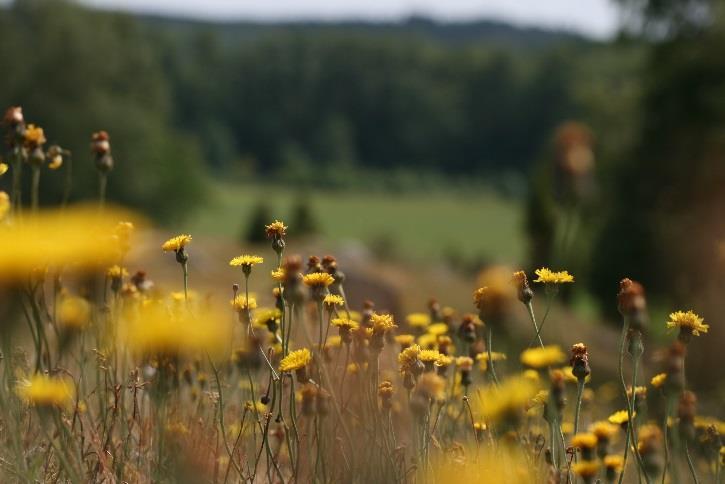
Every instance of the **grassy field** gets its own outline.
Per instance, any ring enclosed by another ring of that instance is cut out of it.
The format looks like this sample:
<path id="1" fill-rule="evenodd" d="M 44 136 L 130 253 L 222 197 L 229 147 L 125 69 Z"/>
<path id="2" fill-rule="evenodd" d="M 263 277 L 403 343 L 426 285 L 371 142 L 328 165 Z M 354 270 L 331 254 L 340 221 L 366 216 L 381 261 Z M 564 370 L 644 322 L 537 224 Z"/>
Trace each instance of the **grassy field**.
<path id="1" fill-rule="evenodd" d="M 316 191 L 303 194 L 280 187 L 265 185 L 235 185 L 217 182 L 212 191 L 212 196 L 208 203 L 186 222 L 190 232 L 238 239 L 248 225 L 254 207 L 262 200 L 266 201 L 272 215 L 288 222 L 294 235 L 294 219 L 291 215 L 292 206 L 304 197 L 323 236 L 334 243 L 358 240 L 370 245 L 387 247 L 395 254 L 414 260 L 425 258 L 438 258 L 454 251 L 467 260 L 476 259 L 514 263 L 521 260 L 525 249 L 521 232 L 522 220 L 522 205 L 516 201 L 505 199 L 489 190 L 462 193 L 446 190 L 431 192 L 407 193 L 400 195 L 372 192 Z"/>

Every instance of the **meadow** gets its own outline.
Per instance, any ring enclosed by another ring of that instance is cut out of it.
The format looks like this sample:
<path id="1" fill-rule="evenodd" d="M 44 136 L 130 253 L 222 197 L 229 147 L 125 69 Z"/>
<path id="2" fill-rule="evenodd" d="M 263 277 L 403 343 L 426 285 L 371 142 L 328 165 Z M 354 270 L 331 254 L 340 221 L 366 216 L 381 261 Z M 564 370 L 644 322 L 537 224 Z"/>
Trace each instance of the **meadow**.
<path id="1" fill-rule="evenodd" d="M 700 402 L 688 378 L 688 351 L 697 352 L 713 327 L 689 306 L 671 308 L 666 317 L 651 317 L 645 286 L 627 277 L 611 281 L 612 299 L 621 319 L 614 333 L 561 319 L 559 303 L 578 278 L 565 267 L 538 267 L 534 272 L 489 263 L 463 287 L 440 277 L 438 293 L 458 292 L 455 298 L 420 300 L 416 309 L 393 310 L 385 291 L 353 284 L 354 270 L 323 250 L 349 238 L 371 239 L 382 233 L 414 261 L 435 261 L 446 249 L 514 261 L 521 256 L 520 209 L 492 195 L 413 194 L 401 199 L 386 193 L 305 192 L 322 228 L 317 237 L 298 243 L 284 211 L 299 195 L 285 188 L 220 186 L 217 201 L 176 229 L 156 227 L 142 215 L 115 205 L 105 190 L 116 166 L 109 132 L 89 133 L 91 163 L 74 167 L 96 173 L 98 197 L 87 204 L 40 207 L 44 179 L 63 176 L 69 160 L 62 147 L 48 144 L 43 128 L 26 121 L 22 108 L 15 106 L 6 110 L 2 125 L 8 148 L 0 173 L 12 179 L 10 193 L 0 192 L 2 346 L 0 369 L 0 471 L 3 482 L 270 482 L 480 482 L 484 483 L 721 482 L 725 451 L 721 416 L 700 410 L 722 411 L 718 402 Z M 255 227 L 265 244 L 231 244 L 217 240 L 236 237 L 260 199 L 279 212 Z M 568 171 L 571 193 L 585 185 L 586 170 Z M 667 335 L 655 345 L 646 338 L 651 326 Z M 383 280 L 386 262 L 381 259 L 368 275 Z M 582 145 L 571 148 L 581 169 Z M 413 275 L 408 285 L 430 284 Z"/>

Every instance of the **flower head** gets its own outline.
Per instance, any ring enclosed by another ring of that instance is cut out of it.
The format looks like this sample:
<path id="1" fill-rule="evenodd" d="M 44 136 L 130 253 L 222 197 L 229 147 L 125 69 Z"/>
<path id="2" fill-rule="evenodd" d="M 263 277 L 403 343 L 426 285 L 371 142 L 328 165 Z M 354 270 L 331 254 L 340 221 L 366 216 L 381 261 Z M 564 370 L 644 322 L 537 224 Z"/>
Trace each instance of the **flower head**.
<path id="1" fill-rule="evenodd" d="M 0 176 L 4 175 L 8 170 L 9 169 L 9 165 L 5 163 L 1 162 L 0 163 Z"/>
<path id="2" fill-rule="evenodd" d="M 61 407 L 71 404 L 73 397 L 73 386 L 71 382 L 63 378 L 55 378 L 44 375 L 36 374 L 29 380 L 23 380 L 17 385 L 16 390 L 19 397 L 30 404 L 39 407 Z"/>
<path id="3" fill-rule="evenodd" d="M 495 422 L 501 420 L 518 418 L 524 411 L 526 407 L 537 393 L 538 389 L 535 383 L 522 377 L 513 377 L 508 379 L 499 386 L 490 386 L 483 391 L 480 399 L 482 416 L 489 422 Z"/>
<path id="4" fill-rule="evenodd" d="M 112 279 L 118 279 L 129 276 L 126 269 L 118 265 L 114 265 L 107 269 L 106 275 Z"/>
<path id="5" fill-rule="evenodd" d="M 607 455 L 604 459 L 604 465 L 607 469 L 612 471 L 614 474 L 618 473 L 622 471 L 624 464 L 622 455 Z"/>
<path id="6" fill-rule="evenodd" d="M 79 297 L 65 297 L 61 303 L 58 312 L 58 323 L 61 327 L 71 329 L 81 329 L 90 321 L 91 309 L 90 305 L 86 299 Z"/>
<path id="7" fill-rule="evenodd" d="M 331 320 L 331 324 L 339 328 L 343 328 L 349 331 L 355 330 L 359 327 L 359 323 L 351 319 L 343 318 L 334 318 Z"/>
<path id="8" fill-rule="evenodd" d="M 264 259 L 260 256 L 244 254 L 236 257 L 230 260 L 229 265 L 235 267 L 241 266 L 244 268 L 250 268 L 254 265 L 263 263 Z"/>
<path id="9" fill-rule="evenodd" d="M 571 443 L 572 446 L 582 449 L 590 449 L 594 448 L 597 444 L 598 439 L 596 435 L 592 433 L 580 433 L 573 436 Z"/>
<path id="10" fill-rule="evenodd" d="M 334 278 L 330 274 L 323 272 L 314 272 L 303 276 L 303 281 L 306 286 L 313 288 L 318 288 L 327 287 L 334 282 Z"/>
<path id="11" fill-rule="evenodd" d="M 667 374 L 665 373 L 661 373 L 656 375 L 652 378 L 650 382 L 653 387 L 656 388 L 661 388 L 665 383 L 667 378 Z"/>
<path id="12" fill-rule="evenodd" d="M 332 311 L 335 306 L 344 306 L 344 300 L 341 295 L 329 294 L 323 299 L 323 303 L 328 310 Z"/>
<path id="13" fill-rule="evenodd" d="M 308 366 L 312 359 L 312 354 L 308 348 L 304 348 L 290 352 L 285 358 L 280 361 L 279 370 L 282 372 L 290 372 L 299 370 Z"/>
<path id="14" fill-rule="evenodd" d="M 613 424 L 618 425 L 626 424 L 629 420 L 628 410 L 619 410 L 613 414 L 608 417 L 608 421 Z"/>
<path id="15" fill-rule="evenodd" d="M 535 273 L 538 277 L 533 282 L 548 284 L 554 284 L 573 283 L 575 278 L 566 271 L 561 271 L 555 272 L 550 270 L 549 268 L 544 267 L 536 270 L 535 269 Z"/>
<path id="16" fill-rule="evenodd" d="M 409 326 L 413 328 L 424 328 L 430 324 L 431 320 L 429 314 L 425 313 L 412 313 L 406 316 L 406 321 Z"/>
<path id="17" fill-rule="evenodd" d="M 191 242 L 192 238 L 189 234 L 183 234 L 174 237 L 168 240 L 162 244 L 162 249 L 166 252 L 170 252 L 172 251 L 177 252 L 184 248 L 187 244 Z"/>
<path id="18" fill-rule="evenodd" d="M 521 361 L 526 367 L 539 369 L 562 363 L 566 359 L 566 355 L 562 351 L 559 346 L 553 345 L 543 347 L 531 348 L 524 351 L 521 355 Z"/>
<path id="19" fill-rule="evenodd" d="M 398 362 L 400 366 L 400 371 L 404 373 L 406 372 L 411 373 L 419 371 L 417 367 L 420 361 L 421 348 L 416 344 L 414 344 L 402 350 L 398 355 Z"/>
<path id="20" fill-rule="evenodd" d="M 667 328 L 670 329 L 678 327 L 680 328 L 680 339 L 683 340 L 683 334 L 687 339 L 691 335 L 698 336 L 702 333 L 708 333 L 709 325 L 705 324 L 703 319 L 691 310 L 686 311 L 688 312 L 678 311 L 674 312 L 669 315 L 669 320 L 667 323 Z"/>
<path id="21" fill-rule="evenodd" d="M 590 425 L 589 431 L 596 436 L 598 440 L 607 441 L 614 437 L 618 432 L 620 428 L 615 425 L 607 421 L 597 421 Z"/>
<path id="22" fill-rule="evenodd" d="M 584 479 L 593 479 L 597 474 L 599 470 L 599 463 L 595 461 L 582 460 L 581 462 L 575 463 L 572 467 L 573 472 Z"/>
<path id="23" fill-rule="evenodd" d="M 42 128 L 33 124 L 29 124 L 26 128 L 24 134 L 24 140 L 27 146 L 34 148 L 41 146 L 46 143 L 46 139 Z"/>
<path id="24" fill-rule="evenodd" d="M 255 298 L 250 296 L 248 300 L 245 295 L 237 295 L 234 299 L 230 301 L 233 308 L 238 312 L 254 309 L 257 307 L 257 302 Z"/>
<path id="25" fill-rule="evenodd" d="M 373 327 L 373 331 L 376 333 L 387 332 L 397 327 L 394 322 L 393 316 L 389 314 L 381 314 L 373 312 L 370 317 L 370 321 Z"/>
<path id="26" fill-rule="evenodd" d="M 268 238 L 280 238 L 286 235 L 286 231 L 288 227 L 284 225 L 284 223 L 278 220 L 276 220 L 270 224 L 265 226 L 265 232 Z"/>

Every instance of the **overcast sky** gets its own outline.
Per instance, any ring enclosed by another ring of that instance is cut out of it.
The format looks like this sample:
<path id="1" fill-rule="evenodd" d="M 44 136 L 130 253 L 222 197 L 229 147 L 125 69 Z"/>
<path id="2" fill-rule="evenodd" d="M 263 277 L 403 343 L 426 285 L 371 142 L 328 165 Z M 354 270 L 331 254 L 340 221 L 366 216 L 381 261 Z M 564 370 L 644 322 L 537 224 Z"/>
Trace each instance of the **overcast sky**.
<path id="1" fill-rule="evenodd" d="M 547 27 L 564 27 L 599 37 L 606 37 L 616 29 L 617 13 L 612 0 L 359 0 L 79 0 L 85 4 L 104 8 L 168 14 L 208 19 L 231 20 L 244 18 L 261 20 L 298 19 L 342 19 L 359 18 L 385 20 L 400 18 L 414 13 L 452 20 L 468 20 L 478 18 L 495 18 L 519 24 Z"/>

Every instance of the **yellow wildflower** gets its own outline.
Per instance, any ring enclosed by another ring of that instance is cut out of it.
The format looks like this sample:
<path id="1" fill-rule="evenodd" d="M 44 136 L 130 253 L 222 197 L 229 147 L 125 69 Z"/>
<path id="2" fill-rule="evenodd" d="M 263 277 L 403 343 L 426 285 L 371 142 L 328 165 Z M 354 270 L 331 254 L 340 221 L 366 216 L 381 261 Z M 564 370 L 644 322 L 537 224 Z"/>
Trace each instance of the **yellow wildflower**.
<path id="1" fill-rule="evenodd" d="M 539 283 L 552 284 L 573 283 L 575 278 L 566 271 L 555 272 L 546 267 L 535 270 L 535 274 L 539 277 L 533 281 Z"/>
<path id="2" fill-rule="evenodd" d="M 2 221 L 10 211 L 11 205 L 9 195 L 4 191 L 0 191 L 0 221 Z"/>
<path id="3" fill-rule="evenodd" d="M 34 146 L 38 146 L 43 145 L 46 141 L 43 128 L 40 127 L 33 124 L 28 124 L 25 130 L 24 135 L 24 139 L 25 143 Z"/>
<path id="4" fill-rule="evenodd" d="M 604 459 L 604 466 L 608 469 L 616 473 L 618 473 L 622 471 L 624 464 L 622 455 L 607 455 Z"/>
<path id="5" fill-rule="evenodd" d="M 432 324 L 426 328 L 427 333 L 437 336 L 439 336 L 447 333 L 449 328 L 446 324 L 441 322 L 442 323 L 436 323 Z"/>
<path id="6" fill-rule="evenodd" d="M 594 448 L 597 444 L 597 436 L 592 433 L 580 433 L 573 436 L 571 441 L 571 445 L 578 448 L 583 449 L 590 449 Z"/>
<path id="7" fill-rule="evenodd" d="M 109 278 L 114 279 L 118 279 L 129 276 L 126 269 L 118 265 L 114 265 L 109 268 L 106 273 Z"/>
<path id="8" fill-rule="evenodd" d="M 237 295 L 234 299 L 230 301 L 233 308 L 238 312 L 249 309 L 253 309 L 257 308 L 257 302 L 255 298 L 250 295 L 248 302 L 246 296 L 242 295 Z"/>
<path id="9" fill-rule="evenodd" d="M 708 333 L 709 325 L 705 324 L 703 319 L 691 310 L 687 311 L 688 312 L 678 311 L 674 312 L 669 315 L 669 320 L 667 323 L 667 328 L 670 329 L 678 327 L 682 330 L 688 331 L 693 335 L 698 336 L 702 333 Z"/>
<path id="10" fill-rule="evenodd" d="M 665 373 L 661 373 L 656 375 L 652 378 L 650 382 L 653 387 L 656 388 L 661 388 L 664 384 L 665 383 L 667 378 L 667 374 Z"/>
<path id="11" fill-rule="evenodd" d="M 589 461 L 583 460 L 583 461 L 573 464 L 572 468 L 575 474 L 585 479 L 590 479 L 594 478 L 597 474 L 599 470 L 600 464 L 596 461 Z"/>
<path id="12" fill-rule="evenodd" d="M 395 341 L 399 344 L 404 348 L 411 346 L 415 341 L 415 337 L 413 335 L 409 334 L 401 334 L 395 336 Z"/>
<path id="13" fill-rule="evenodd" d="M 301 369 L 309 365 L 312 359 L 312 354 L 309 349 L 303 348 L 298 350 L 290 352 L 286 357 L 282 359 L 279 366 L 279 370 L 282 372 L 289 372 Z"/>
<path id="14" fill-rule="evenodd" d="M 476 359 L 479 363 L 481 370 L 486 371 L 488 366 L 489 356 L 488 352 L 483 352 L 476 355 Z M 507 360 L 507 355 L 503 353 L 497 352 L 491 352 L 491 360 L 495 361 Z"/>
<path id="15" fill-rule="evenodd" d="M 185 247 L 189 243 L 191 242 L 192 238 L 189 234 L 183 234 L 174 237 L 168 240 L 162 244 L 162 250 L 169 252 L 173 251 L 177 252 Z"/>
<path id="16" fill-rule="evenodd" d="M 270 224 L 265 226 L 265 230 L 267 237 L 272 238 L 280 238 L 286 235 L 286 231 L 288 227 L 284 225 L 284 223 L 278 220 L 276 220 Z"/>
<path id="17" fill-rule="evenodd" d="M 271 271 L 271 278 L 277 282 L 284 282 L 286 278 L 286 271 L 282 268 L 278 268 L 278 269 Z"/>
<path id="18" fill-rule="evenodd" d="M 534 382 L 538 382 L 540 380 L 540 376 L 538 371 L 531 369 L 527 369 L 522 372 L 523 377 L 528 379 Z"/>
<path id="19" fill-rule="evenodd" d="M 619 410 L 613 414 L 608 417 L 608 421 L 613 424 L 617 425 L 621 425 L 626 423 L 629 421 L 628 410 Z M 636 411 L 633 415 L 633 418 L 636 414 Z"/>
<path id="20" fill-rule="evenodd" d="M 84 298 L 78 297 L 64 297 L 60 305 L 58 312 L 58 324 L 62 327 L 70 329 L 81 329 L 89 322 L 91 313 L 91 308 L 89 303 Z"/>
<path id="21" fill-rule="evenodd" d="M 418 361 L 420 361 L 420 355 L 422 351 L 419 345 L 414 344 L 401 351 L 398 355 L 398 363 L 399 363 L 401 372 L 411 372 Z"/>
<path id="22" fill-rule="evenodd" d="M 370 317 L 374 332 L 378 333 L 381 332 L 386 332 L 391 330 L 397 327 L 394 322 L 392 315 L 388 314 L 383 314 L 373 313 Z"/>
<path id="23" fill-rule="evenodd" d="M 358 329 L 359 323 L 351 319 L 343 318 L 334 318 L 331 320 L 331 324 L 339 328 L 342 328 L 351 331 Z"/>
<path id="24" fill-rule="evenodd" d="M 521 361 L 526 367 L 539 369 L 562 363 L 566 358 L 566 356 L 559 346 L 553 345 L 548 345 L 550 346 L 531 348 L 526 350 L 521 354 Z"/>
<path id="25" fill-rule="evenodd" d="M 437 347 L 437 336 L 427 333 L 425 333 L 420 336 L 417 339 L 418 344 L 423 348 L 427 349 L 431 349 Z"/>
<path id="26" fill-rule="evenodd" d="M 327 294 L 323 300 L 323 304 L 331 311 L 335 306 L 344 306 L 344 299 L 339 295 L 331 294 Z"/>
<path id="27" fill-rule="evenodd" d="M 407 324 L 411 327 L 416 328 L 423 328 L 429 325 L 431 321 L 430 316 L 426 313 L 412 313 L 407 315 L 406 320 Z"/>
<path id="28" fill-rule="evenodd" d="M 607 421 L 599 421 L 592 423 L 589 427 L 589 431 L 593 434 L 600 440 L 607 441 L 616 436 L 619 430 L 619 427 Z"/>
<path id="29" fill-rule="evenodd" d="M 9 165 L 5 163 L 1 162 L 0 163 L 0 176 L 4 175 L 8 170 L 9 169 Z"/>
<path id="30" fill-rule="evenodd" d="M 488 422 L 495 422 L 504 419 L 518 417 L 525 409 L 538 390 L 535 384 L 529 380 L 522 377 L 511 377 L 504 382 L 499 386 L 490 386 L 483 390 L 480 398 L 481 410 L 482 415 Z"/>
<path id="31" fill-rule="evenodd" d="M 16 390 L 19 397 L 27 403 L 39 407 L 61 407 L 69 405 L 73 398 L 73 386 L 71 382 L 64 378 L 55 378 L 44 375 L 36 374 L 29 380 L 23 380 L 18 383 Z"/>
<path id="32" fill-rule="evenodd" d="M 334 278 L 329 274 L 325 272 L 315 272 L 303 276 L 303 281 L 306 286 L 311 287 L 326 287 L 330 285 L 334 282 Z"/>
<path id="33" fill-rule="evenodd" d="M 230 260 L 229 265 L 235 267 L 243 266 L 242 267 L 250 268 L 254 265 L 263 263 L 264 259 L 260 256 L 244 254 L 236 257 Z"/>
<path id="34" fill-rule="evenodd" d="M 427 350 L 421 350 L 419 356 L 420 361 L 427 362 L 431 363 L 436 361 L 441 355 L 438 350 L 431 350 L 425 349 Z"/>

